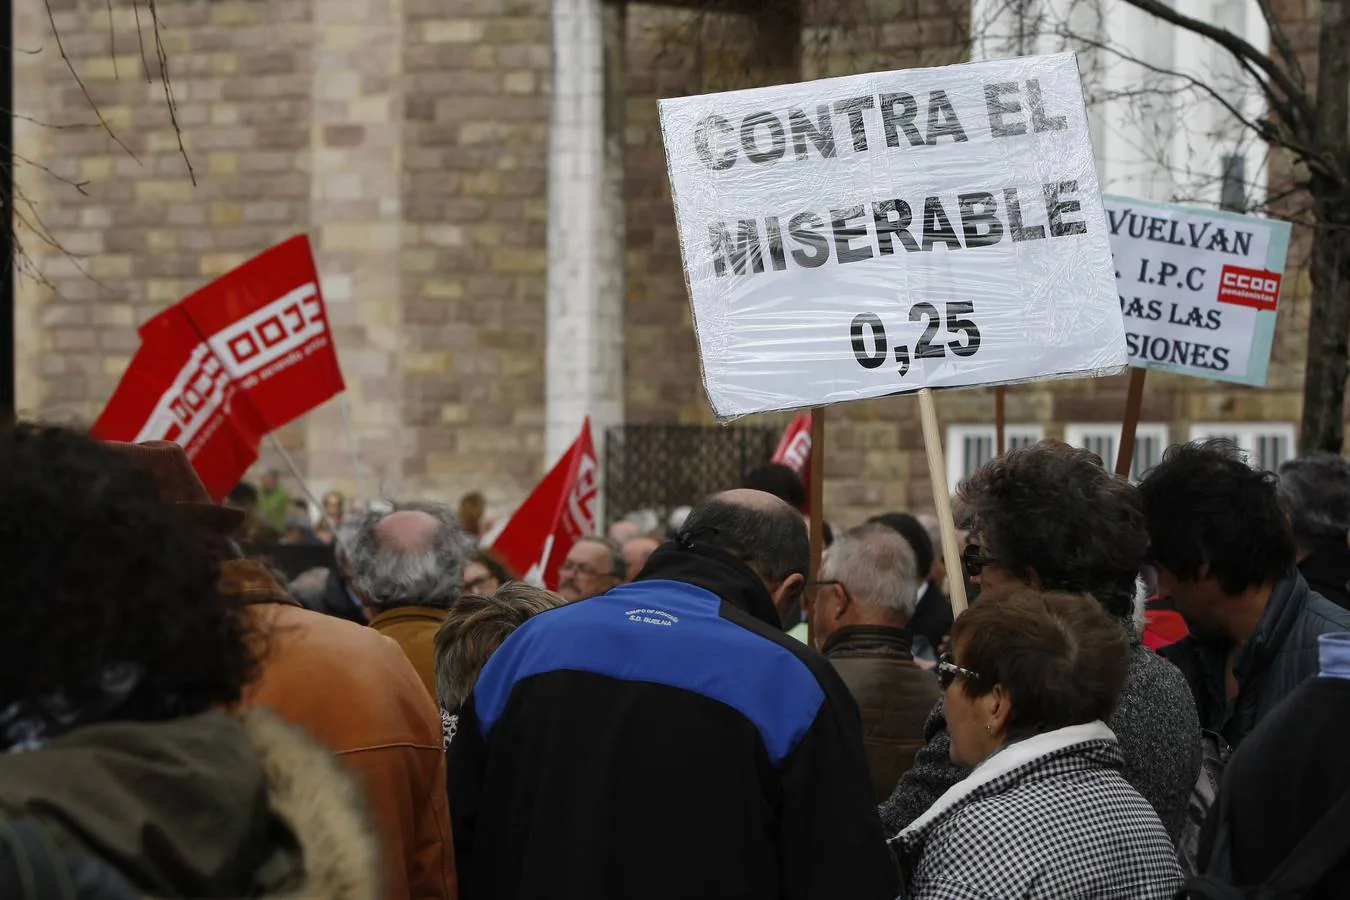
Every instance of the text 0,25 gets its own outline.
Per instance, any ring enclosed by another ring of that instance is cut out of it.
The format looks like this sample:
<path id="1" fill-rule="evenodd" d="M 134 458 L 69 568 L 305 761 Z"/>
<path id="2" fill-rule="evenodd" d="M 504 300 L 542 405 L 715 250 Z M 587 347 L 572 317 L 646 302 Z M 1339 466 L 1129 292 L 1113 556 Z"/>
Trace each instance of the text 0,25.
<path id="1" fill-rule="evenodd" d="M 970 300 L 945 303 L 945 315 L 933 303 L 921 302 L 910 307 L 908 318 L 911 322 L 924 322 L 924 329 L 913 350 L 912 359 L 944 358 L 949 349 L 954 356 L 964 358 L 976 355 L 981 343 L 981 334 L 975 322 L 966 316 L 974 314 L 974 304 Z M 871 311 L 855 315 L 850 328 L 854 355 L 859 365 L 867 369 L 879 368 L 892 357 L 886 332 L 880 317 Z M 893 358 L 901 378 L 909 372 L 911 365 L 911 353 L 907 343 L 894 346 Z"/>

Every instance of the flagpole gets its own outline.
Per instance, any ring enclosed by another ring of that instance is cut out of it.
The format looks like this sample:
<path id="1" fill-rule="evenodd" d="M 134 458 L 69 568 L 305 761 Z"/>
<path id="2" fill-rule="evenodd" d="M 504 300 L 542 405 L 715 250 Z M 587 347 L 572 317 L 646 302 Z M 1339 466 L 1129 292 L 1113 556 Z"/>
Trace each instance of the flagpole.
<path id="1" fill-rule="evenodd" d="M 358 492 L 364 500 L 369 501 L 370 497 L 361 469 L 354 432 L 351 422 L 349 406 L 345 390 L 339 394 L 339 407 Z"/>
<path id="2" fill-rule="evenodd" d="M 274 449 L 280 456 L 286 464 L 292 475 L 300 485 L 302 490 L 311 502 L 319 509 L 321 518 L 331 532 L 336 536 L 338 527 L 332 521 L 323 505 L 316 497 L 301 474 L 294 460 L 281 444 L 274 433 L 269 433 L 268 438 L 271 442 Z"/>

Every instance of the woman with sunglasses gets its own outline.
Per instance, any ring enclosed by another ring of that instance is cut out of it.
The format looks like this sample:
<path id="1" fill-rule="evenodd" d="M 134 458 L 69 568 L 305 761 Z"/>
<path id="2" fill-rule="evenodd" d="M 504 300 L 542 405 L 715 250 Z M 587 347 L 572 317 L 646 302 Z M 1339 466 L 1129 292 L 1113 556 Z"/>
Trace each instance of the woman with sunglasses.
<path id="1" fill-rule="evenodd" d="M 1182 882 L 1172 841 L 1150 804 L 1121 776 L 1123 757 L 1115 735 L 1105 724 L 1120 696 L 1129 666 L 1130 642 L 1120 626 L 1088 595 L 1040 593 L 1021 585 L 986 589 L 979 603 L 955 621 L 952 652 L 938 662 L 954 764 L 974 769 L 892 841 L 904 873 L 906 900 L 945 900 L 972 897 L 1171 899 Z"/>

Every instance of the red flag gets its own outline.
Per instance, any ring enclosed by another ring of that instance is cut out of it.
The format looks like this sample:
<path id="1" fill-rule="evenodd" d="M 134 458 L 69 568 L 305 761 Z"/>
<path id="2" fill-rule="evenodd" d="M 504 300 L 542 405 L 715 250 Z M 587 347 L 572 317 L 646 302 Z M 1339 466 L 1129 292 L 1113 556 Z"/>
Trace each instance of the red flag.
<path id="1" fill-rule="evenodd" d="M 598 471 L 589 421 L 587 417 L 578 437 L 517 510 L 491 543 L 494 550 L 515 570 L 524 573 L 527 581 L 541 582 L 556 591 L 559 568 L 577 539 L 582 536 L 594 534 L 597 526 L 595 510 Z"/>
<path id="2" fill-rule="evenodd" d="M 214 498 L 222 499 L 257 457 L 258 440 L 344 389 L 308 238 L 301 235 L 273 247 L 146 322 L 140 330 L 142 346 L 92 432 L 100 438 L 125 441 L 170 440 L 182 445 Z"/>
<path id="3" fill-rule="evenodd" d="M 802 412 L 797 414 L 785 430 L 773 455 L 771 462 L 785 465 L 794 470 L 802 479 L 807 488 L 808 500 L 807 507 L 803 512 L 809 512 L 809 491 L 811 475 L 811 462 L 812 448 L 811 425 L 812 417 L 810 412 Z"/>
<path id="4" fill-rule="evenodd" d="M 294 420 L 344 389 L 308 238 L 301 234 L 273 247 L 184 299 L 179 305 L 242 390 L 268 433 Z M 154 325 L 154 318 L 142 328 L 142 336 Z"/>
<path id="5" fill-rule="evenodd" d="M 215 355 L 177 306 L 152 319 L 152 326 L 142 331 L 143 342 L 102 414 L 91 430 L 99 439 L 132 442 L 166 440 L 181 444 L 213 499 L 222 500 L 257 457 L 257 444 L 264 430 Z"/>

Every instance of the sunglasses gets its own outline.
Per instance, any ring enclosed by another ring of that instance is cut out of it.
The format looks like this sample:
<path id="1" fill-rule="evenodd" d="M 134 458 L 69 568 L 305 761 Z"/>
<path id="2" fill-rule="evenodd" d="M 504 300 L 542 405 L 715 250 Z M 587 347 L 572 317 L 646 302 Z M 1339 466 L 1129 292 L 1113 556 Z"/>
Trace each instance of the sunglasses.
<path id="1" fill-rule="evenodd" d="M 980 680 L 980 675 L 972 670 L 957 666 L 954 662 L 954 655 L 949 652 L 944 654 L 938 659 L 937 672 L 940 685 L 945 692 L 959 675 L 969 681 L 976 682 Z"/>
<path id="2" fill-rule="evenodd" d="M 980 546 L 973 544 L 967 544 L 961 558 L 968 577 L 974 577 L 979 575 L 984 567 L 997 564 L 998 560 L 983 555 Z"/>

